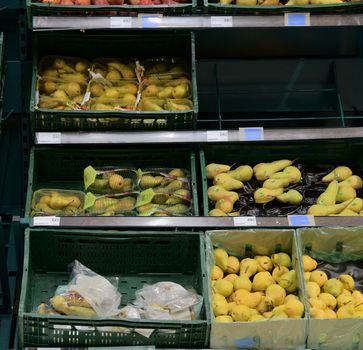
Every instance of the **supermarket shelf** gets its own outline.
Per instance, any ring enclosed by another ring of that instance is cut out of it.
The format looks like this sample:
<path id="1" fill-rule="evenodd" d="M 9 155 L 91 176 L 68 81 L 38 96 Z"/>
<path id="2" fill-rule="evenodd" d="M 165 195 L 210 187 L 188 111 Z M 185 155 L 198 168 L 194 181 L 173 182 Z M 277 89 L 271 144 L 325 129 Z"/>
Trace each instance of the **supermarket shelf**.
<path id="1" fill-rule="evenodd" d="M 245 27 L 283 27 L 287 25 L 284 14 L 271 16 L 212 16 L 208 15 L 202 16 L 165 16 L 154 14 L 144 14 L 137 17 L 97 17 L 53 16 L 33 16 L 33 30 L 59 29 L 63 30 L 82 29 L 102 29 L 125 28 L 131 28 L 135 29 L 142 28 L 201 28 L 232 27 L 236 28 Z M 359 26 L 363 25 L 363 14 L 342 14 L 324 15 L 314 14 L 312 15 L 306 14 L 310 19 L 306 20 L 306 24 L 312 26 Z"/>
<path id="2" fill-rule="evenodd" d="M 124 132 L 83 132 L 49 132 L 51 133 L 40 132 L 36 133 L 35 143 L 39 145 L 44 144 L 123 144 L 127 143 L 131 144 L 170 143 L 220 142 L 256 141 L 259 140 L 271 141 L 278 140 L 305 140 L 363 138 L 363 127 L 356 127 L 354 128 L 329 128 L 295 129 L 266 129 L 258 128 L 256 135 L 256 128 L 245 128 L 241 130 L 229 130 L 221 131 L 217 130 L 203 131 L 168 131 L 134 132 L 130 131 Z"/>
<path id="3" fill-rule="evenodd" d="M 55 220 L 49 220 L 49 224 L 34 225 L 34 218 L 30 219 L 29 223 L 30 227 L 43 226 L 72 227 L 101 228 L 131 227 L 136 228 L 153 227 L 164 228 L 168 227 L 183 228 L 214 228 L 237 227 L 282 227 L 313 226 L 314 223 L 306 225 L 290 224 L 287 217 L 255 217 L 255 224 L 249 224 L 249 222 L 254 221 L 254 217 L 62 217 Z M 315 217 L 315 226 L 363 226 L 363 217 Z"/>

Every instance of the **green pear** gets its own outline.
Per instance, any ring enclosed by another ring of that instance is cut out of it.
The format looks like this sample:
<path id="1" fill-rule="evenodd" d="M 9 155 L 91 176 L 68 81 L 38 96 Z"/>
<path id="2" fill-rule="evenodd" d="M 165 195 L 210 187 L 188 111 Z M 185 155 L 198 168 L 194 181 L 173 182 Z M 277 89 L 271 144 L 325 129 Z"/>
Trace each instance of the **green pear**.
<path id="1" fill-rule="evenodd" d="M 335 180 L 330 183 L 325 191 L 319 196 L 317 200 L 317 204 L 322 205 L 328 206 L 333 205 L 336 203 L 336 200 L 339 187 L 338 182 Z"/>

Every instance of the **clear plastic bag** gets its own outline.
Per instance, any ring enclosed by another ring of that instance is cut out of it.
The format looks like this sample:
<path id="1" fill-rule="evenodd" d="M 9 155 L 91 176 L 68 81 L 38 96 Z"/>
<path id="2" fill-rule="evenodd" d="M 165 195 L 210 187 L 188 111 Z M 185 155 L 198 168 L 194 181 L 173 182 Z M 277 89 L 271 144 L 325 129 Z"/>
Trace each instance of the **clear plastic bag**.
<path id="1" fill-rule="evenodd" d="M 194 317 L 198 318 L 199 316 L 200 308 L 196 308 L 199 310 L 198 315 L 193 314 L 192 308 L 197 305 L 201 305 L 203 301 L 203 297 L 193 292 L 187 290 L 179 284 L 172 282 L 161 282 L 151 285 L 144 285 L 144 287 L 136 292 L 136 299 L 133 303 L 135 307 L 139 309 L 142 316 L 147 319 L 161 319 L 165 320 L 180 319 L 187 319 L 191 320 Z M 184 317 L 182 318 L 176 318 L 176 314 L 179 317 Z"/>
<path id="2" fill-rule="evenodd" d="M 99 74 L 104 78 L 112 82 L 116 82 L 125 79 L 136 79 L 136 71 L 135 73 L 136 64 L 134 59 L 129 59 L 107 58 L 101 58 L 94 60 L 91 64 L 91 72 L 94 74 Z"/>
<path id="3" fill-rule="evenodd" d="M 186 99 L 172 99 L 164 98 L 166 99 L 158 98 L 153 98 L 142 98 L 137 108 L 142 111 L 180 111 L 189 111 L 193 109 L 193 104 L 190 100 Z"/>
<path id="4" fill-rule="evenodd" d="M 89 317 L 96 316 L 115 316 L 120 312 L 119 307 L 121 300 L 121 295 L 118 291 L 118 278 L 114 278 L 110 280 L 96 273 L 80 263 L 76 259 L 70 266 L 72 269 L 71 275 L 72 279 L 67 286 L 59 286 L 54 296 L 51 300 L 52 307 L 57 311 L 63 314 Z"/>

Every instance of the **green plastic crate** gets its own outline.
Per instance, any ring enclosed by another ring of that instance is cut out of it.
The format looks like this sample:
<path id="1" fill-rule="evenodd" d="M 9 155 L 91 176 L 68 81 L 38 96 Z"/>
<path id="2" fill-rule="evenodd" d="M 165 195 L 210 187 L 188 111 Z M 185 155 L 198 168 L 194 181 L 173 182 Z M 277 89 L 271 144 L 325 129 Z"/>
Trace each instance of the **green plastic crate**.
<path id="1" fill-rule="evenodd" d="M 192 212 L 194 216 L 199 216 L 197 189 L 195 154 L 193 150 L 184 146 L 170 148 L 169 146 L 165 147 L 148 145 L 146 149 L 145 146 L 127 146 L 108 148 L 102 147 L 89 149 L 89 147 L 68 148 L 50 147 L 34 147 L 31 152 L 29 168 L 28 186 L 25 213 L 25 217 L 30 217 L 32 196 L 34 191 L 42 188 L 46 188 L 84 190 L 83 177 L 83 169 L 90 165 L 96 167 L 115 166 L 139 168 L 152 168 L 175 167 L 185 168 L 190 171 L 191 179 L 192 205 Z"/>
<path id="2" fill-rule="evenodd" d="M 32 20 L 33 16 L 106 16 L 110 13 L 112 15 L 134 15 L 140 13 L 155 13 L 167 15 L 189 14 L 195 12 L 197 5 L 197 0 L 193 0 L 189 3 L 185 3 L 168 5 L 111 5 L 106 6 L 98 5 L 83 6 L 67 5 L 56 5 L 37 3 L 31 0 L 26 0 L 27 12 L 28 12 L 29 26 L 32 27 Z"/>
<path id="3" fill-rule="evenodd" d="M 153 345 L 164 348 L 206 347 L 208 342 L 208 312 L 203 308 L 203 320 L 179 321 L 144 320 L 136 321 L 97 317 L 93 318 L 62 316 L 39 315 L 33 312 L 40 302 L 45 302 L 54 295 L 55 290 L 59 284 L 67 283 L 69 279 L 67 266 L 75 259 L 101 275 L 120 277 L 119 290 L 122 294 L 121 305 L 125 305 L 134 299 L 136 290 L 141 288 L 145 283 L 150 284 L 162 281 L 170 281 L 182 284 L 185 288 L 193 288 L 206 298 L 206 278 L 203 234 L 194 232 L 130 232 L 98 231 L 35 229 L 26 229 L 25 234 L 24 268 L 19 310 L 19 330 L 21 346 L 50 346 L 61 347 L 76 346 Z M 149 338 L 142 336 L 138 332 L 122 333 L 97 330 L 97 327 L 115 326 L 142 329 L 156 329 Z M 92 327 L 92 331 L 78 328 L 76 326 Z"/>
<path id="4" fill-rule="evenodd" d="M 209 208 L 208 193 L 207 195 L 208 186 L 205 168 L 209 163 L 215 163 L 243 165 L 249 165 L 253 166 L 260 162 L 269 162 L 281 159 L 290 159 L 310 164 L 327 164 L 344 165 L 349 166 L 363 170 L 363 155 L 362 151 L 363 143 L 363 139 L 346 139 L 342 140 L 325 140 L 322 142 L 318 140 L 306 141 L 276 141 L 255 142 L 216 144 L 209 144 L 204 146 L 200 153 L 200 163 L 202 176 L 203 198 L 203 210 L 204 216 L 208 216 Z"/>
<path id="5" fill-rule="evenodd" d="M 354 228 L 303 228 L 297 230 L 301 254 L 306 254 L 310 255 L 314 258 L 326 262 L 335 263 L 356 262 L 361 268 L 363 259 L 363 227 L 356 227 Z M 362 337 L 363 331 L 363 318 L 329 319 L 314 319 L 309 316 L 308 327 L 308 336 L 307 347 L 311 349 L 329 350 L 348 349 L 363 349 L 363 341 Z"/>
<path id="6" fill-rule="evenodd" d="M 58 33 L 37 34 L 33 47 L 37 48 L 34 52 L 32 86 L 30 105 L 32 132 L 45 131 L 73 131 L 122 130 L 166 130 L 189 129 L 195 128 L 198 109 L 195 57 L 194 33 L 180 34 L 175 33 L 169 34 L 130 34 L 126 35 L 114 34 L 82 34 Z M 71 110 L 61 111 L 50 109 L 36 108 L 37 101 L 36 90 L 38 61 L 45 55 L 55 55 L 79 57 L 90 59 L 105 57 L 134 57 L 141 60 L 148 58 L 163 58 L 180 57 L 185 58 L 190 67 L 193 109 L 189 111 L 182 111 L 178 112 L 166 111 L 157 112 L 153 111 L 75 111 Z M 105 118 L 122 118 L 123 122 L 116 123 L 105 120 Z"/>
<path id="7" fill-rule="evenodd" d="M 363 2 L 355 2 L 335 4 L 323 5 L 280 6 L 259 6 L 261 5 L 253 6 L 231 5 L 221 5 L 220 3 L 206 0 L 204 0 L 204 8 L 206 12 L 211 13 L 230 14 L 234 15 L 239 14 L 244 14 L 255 15 L 262 14 L 267 15 L 287 13 L 293 12 L 306 13 L 352 13 L 361 12 L 363 8 Z"/>
<path id="8" fill-rule="evenodd" d="M 307 320 L 306 316 L 299 319 L 294 319 L 258 322 L 234 322 L 222 323 L 216 322 L 212 312 L 210 316 L 211 326 L 210 344 L 211 348 L 224 349 L 272 349 L 287 350 L 294 349 L 299 350 L 305 349 Z M 298 294 L 306 310 L 306 304 L 305 291 L 303 281 L 303 271 L 300 252 L 297 243 L 296 234 L 294 230 L 252 229 L 250 230 L 226 230 L 206 231 L 206 238 L 207 276 L 210 281 L 210 268 L 214 265 L 213 246 L 217 246 L 225 249 L 231 254 L 235 255 L 241 258 L 258 255 L 271 255 L 274 253 L 283 251 L 292 256 L 292 265 L 296 271 L 299 290 Z M 211 292 L 208 288 L 209 300 L 211 304 Z M 207 308 L 212 311 L 212 306 Z"/>
<path id="9" fill-rule="evenodd" d="M 2 115 L 3 109 L 4 101 L 3 99 L 5 74 L 5 64 L 4 55 L 5 47 L 4 38 L 4 34 L 0 32 L 0 136 L 1 134 Z"/>

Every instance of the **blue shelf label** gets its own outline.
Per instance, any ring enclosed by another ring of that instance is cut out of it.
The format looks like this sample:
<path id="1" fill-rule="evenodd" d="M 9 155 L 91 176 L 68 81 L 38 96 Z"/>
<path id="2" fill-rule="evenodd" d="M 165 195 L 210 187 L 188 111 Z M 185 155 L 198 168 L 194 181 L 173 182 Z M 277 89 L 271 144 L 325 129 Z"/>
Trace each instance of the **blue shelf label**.
<path id="1" fill-rule="evenodd" d="M 255 344 L 255 342 L 252 336 L 251 336 L 235 340 L 235 346 L 238 348 L 250 348 L 254 346 Z"/>
<path id="2" fill-rule="evenodd" d="M 160 26 L 161 22 L 161 15 L 141 15 L 141 24 L 143 28 L 156 28 Z"/>
<path id="3" fill-rule="evenodd" d="M 310 14 L 308 13 L 285 13 L 285 25 L 288 26 L 310 26 Z"/>
<path id="4" fill-rule="evenodd" d="M 289 226 L 315 226 L 315 223 L 314 216 L 308 215 L 289 215 L 288 218 Z"/>
<path id="5" fill-rule="evenodd" d="M 264 140 L 264 131 L 262 127 L 253 127 L 249 128 L 239 128 L 240 140 L 245 141 L 259 141 Z"/>

